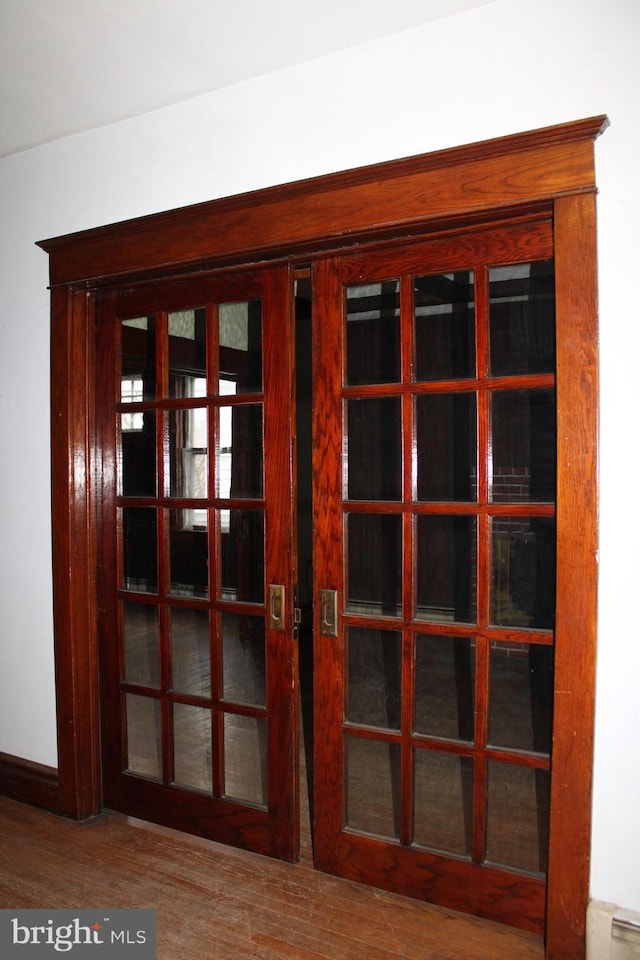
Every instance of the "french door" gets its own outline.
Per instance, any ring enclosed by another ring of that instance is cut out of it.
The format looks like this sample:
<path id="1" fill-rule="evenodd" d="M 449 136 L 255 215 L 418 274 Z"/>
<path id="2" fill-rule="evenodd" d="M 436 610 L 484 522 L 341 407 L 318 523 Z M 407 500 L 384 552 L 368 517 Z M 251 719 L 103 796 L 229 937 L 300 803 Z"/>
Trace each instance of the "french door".
<path id="1" fill-rule="evenodd" d="M 293 378 L 290 339 L 290 273 L 286 266 L 216 275 L 212 278 L 157 283 L 107 292 L 99 297 L 97 350 L 99 373 L 98 425 L 102 475 L 99 562 L 101 681 L 104 804 L 119 811 L 287 860 L 297 858 L 297 677 L 293 615 L 296 557 L 293 534 L 295 478 L 292 471 Z"/>
<path id="2" fill-rule="evenodd" d="M 483 229 L 405 245 L 320 259 L 314 266 L 314 367 L 315 701 L 317 705 L 315 743 L 315 860 L 321 870 L 541 932 L 544 920 L 548 836 L 555 586 L 555 319 L 551 224 L 544 220 Z"/>

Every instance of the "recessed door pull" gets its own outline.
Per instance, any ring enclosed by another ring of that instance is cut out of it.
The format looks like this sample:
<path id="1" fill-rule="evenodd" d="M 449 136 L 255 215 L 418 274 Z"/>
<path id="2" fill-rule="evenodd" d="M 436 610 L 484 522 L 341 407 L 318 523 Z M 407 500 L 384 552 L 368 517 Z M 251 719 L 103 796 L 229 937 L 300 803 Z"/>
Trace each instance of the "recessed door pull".
<path id="1" fill-rule="evenodd" d="M 320 604 L 321 602 L 321 634 L 325 636 L 337 637 L 338 633 L 337 626 L 337 590 L 321 590 Z"/>
<path id="2" fill-rule="evenodd" d="M 272 584 L 269 587 L 269 629 L 284 630 L 285 616 L 285 589 L 284 585 Z"/>

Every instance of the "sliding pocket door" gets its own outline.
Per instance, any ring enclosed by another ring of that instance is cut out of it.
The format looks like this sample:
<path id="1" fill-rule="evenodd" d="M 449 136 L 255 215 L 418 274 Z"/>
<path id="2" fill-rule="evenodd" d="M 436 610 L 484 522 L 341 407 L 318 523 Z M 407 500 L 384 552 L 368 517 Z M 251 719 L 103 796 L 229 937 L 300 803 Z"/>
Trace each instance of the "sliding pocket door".
<path id="1" fill-rule="evenodd" d="M 99 577 L 104 801 L 107 806 L 138 817 L 287 860 L 298 858 L 297 764 L 297 675 L 293 630 L 293 594 L 296 560 L 293 544 L 292 369 L 290 342 L 290 274 L 286 267 L 218 274 L 206 279 L 165 281 L 102 294 L 99 301 L 98 361 L 101 380 L 98 416 L 102 479 Z"/>
<path id="2" fill-rule="evenodd" d="M 315 311 L 314 478 L 315 484 L 316 704 L 315 770 L 316 863 L 322 870 L 541 932 L 544 920 L 548 840 L 555 599 L 555 428 L 554 281 L 550 223 L 541 219 L 318 261 L 314 268 Z"/>

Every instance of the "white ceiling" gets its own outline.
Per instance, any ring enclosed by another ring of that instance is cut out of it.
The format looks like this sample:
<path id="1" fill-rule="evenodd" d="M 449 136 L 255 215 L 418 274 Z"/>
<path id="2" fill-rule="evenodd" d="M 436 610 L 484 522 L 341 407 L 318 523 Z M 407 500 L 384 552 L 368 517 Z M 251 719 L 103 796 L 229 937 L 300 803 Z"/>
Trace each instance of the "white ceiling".
<path id="1" fill-rule="evenodd" d="M 432 20 L 484 5 L 490 0 L 223 0 L 0 0 L 0 158 L 75 133 L 145 113 L 252 77 L 344 49 Z"/>

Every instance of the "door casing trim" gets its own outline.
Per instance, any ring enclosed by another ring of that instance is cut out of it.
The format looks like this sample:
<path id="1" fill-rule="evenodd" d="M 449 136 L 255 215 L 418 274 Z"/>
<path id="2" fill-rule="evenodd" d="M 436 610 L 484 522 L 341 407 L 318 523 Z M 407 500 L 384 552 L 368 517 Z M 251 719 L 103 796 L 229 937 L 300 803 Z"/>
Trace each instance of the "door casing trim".
<path id="1" fill-rule="evenodd" d="M 99 487 L 100 451 L 96 449 L 94 411 L 96 397 L 95 292 L 98 288 L 269 260 L 307 261 L 316 253 L 342 250 L 359 243 L 433 235 L 456 226 L 504 220 L 543 206 L 553 215 L 556 270 L 558 428 L 557 593 L 562 599 L 556 623 L 556 666 L 546 949 L 548 958 L 572 960 L 584 954 L 586 909 L 588 901 L 596 645 L 598 382 L 594 141 L 609 123 L 603 116 L 245 194 L 40 242 L 50 259 L 51 303 L 51 423 L 54 626 L 58 746 L 59 810 L 80 821 L 102 810 L 98 672 L 96 506 Z"/>

